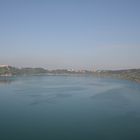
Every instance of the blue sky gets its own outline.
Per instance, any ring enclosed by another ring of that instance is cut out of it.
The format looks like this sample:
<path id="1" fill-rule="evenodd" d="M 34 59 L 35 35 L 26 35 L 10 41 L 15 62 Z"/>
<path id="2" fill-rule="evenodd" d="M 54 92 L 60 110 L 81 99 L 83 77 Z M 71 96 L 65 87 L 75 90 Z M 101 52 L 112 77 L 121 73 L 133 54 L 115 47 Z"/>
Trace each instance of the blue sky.
<path id="1" fill-rule="evenodd" d="M 48 1 L 38 0 L 0 0 L 0 64 L 7 64 L 20 67 L 20 66 L 27 67 L 29 66 L 34 67 L 44 67 L 49 69 L 62 68 L 87 69 L 112 69 L 135 68 L 140 68 L 140 0 L 73 0 L 69 1 L 55 0 Z"/>

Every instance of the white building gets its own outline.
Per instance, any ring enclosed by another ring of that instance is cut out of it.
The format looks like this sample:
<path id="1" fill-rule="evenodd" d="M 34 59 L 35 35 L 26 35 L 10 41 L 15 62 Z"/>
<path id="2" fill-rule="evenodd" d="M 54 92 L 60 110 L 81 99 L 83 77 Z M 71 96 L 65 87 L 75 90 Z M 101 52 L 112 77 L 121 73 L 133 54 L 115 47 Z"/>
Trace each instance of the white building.
<path id="1" fill-rule="evenodd" d="M 9 65 L 0 65 L 1 69 L 3 67 L 9 67 Z"/>

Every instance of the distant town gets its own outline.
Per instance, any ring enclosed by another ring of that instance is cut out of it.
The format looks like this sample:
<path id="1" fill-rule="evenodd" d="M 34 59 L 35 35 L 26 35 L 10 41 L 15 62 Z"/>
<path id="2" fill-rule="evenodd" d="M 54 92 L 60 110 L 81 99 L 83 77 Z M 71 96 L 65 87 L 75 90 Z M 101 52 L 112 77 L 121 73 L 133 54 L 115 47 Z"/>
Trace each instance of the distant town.
<path id="1" fill-rule="evenodd" d="M 0 77 L 9 77 L 14 76 L 31 75 L 57 75 L 74 74 L 83 74 L 87 75 L 102 76 L 102 77 L 105 76 L 117 78 L 120 78 L 134 81 L 139 82 L 140 82 L 140 69 L 135 69 L 119 70 L 82 70 L 66 69 L 58 69 L 50 70 L 42 68 L 19 68 L 7 65 L 0 65 Z"/>

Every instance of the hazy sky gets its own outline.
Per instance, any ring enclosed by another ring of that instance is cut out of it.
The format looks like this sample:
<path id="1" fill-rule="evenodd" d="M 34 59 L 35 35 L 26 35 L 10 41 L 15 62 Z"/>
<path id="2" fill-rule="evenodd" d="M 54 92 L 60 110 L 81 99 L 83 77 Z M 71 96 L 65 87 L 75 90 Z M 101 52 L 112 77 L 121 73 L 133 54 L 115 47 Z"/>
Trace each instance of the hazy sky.
<path id="1" fill-rule="evenodd" d="M 0 64 L 7 64 L 15 66 L 22 66 L 43 67 L 51 69 L 58 68 L 91 69 L 111 69 L 134 68 L 140 68 L 140 0 L 78 0 L 49 0 L 51 1 L 43 0 L 0 0 Z"/>

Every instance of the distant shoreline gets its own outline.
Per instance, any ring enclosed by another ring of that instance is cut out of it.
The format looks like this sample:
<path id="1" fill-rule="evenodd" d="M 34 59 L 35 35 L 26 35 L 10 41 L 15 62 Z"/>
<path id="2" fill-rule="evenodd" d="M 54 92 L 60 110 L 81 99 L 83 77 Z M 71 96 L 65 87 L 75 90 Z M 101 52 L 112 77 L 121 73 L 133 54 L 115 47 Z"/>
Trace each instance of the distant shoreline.
<path id="1" fill-rule="evenodd" d="M 120 70 L 99 70 L 95 71 L 85 70 L 81 70 L 65 69 L 48 70 L 43 68 L 18 68 L 6 65 L 4 65 L 0 67 L 0 77 L 6 77 L 17 76 L 39 75 L 71 75 L 92 75 L 102 77 L 113 77 L 118 79 L 124 79 L 137 82 L 138 83 L 140 83 L 140 69 L 136 69 Z"/>

